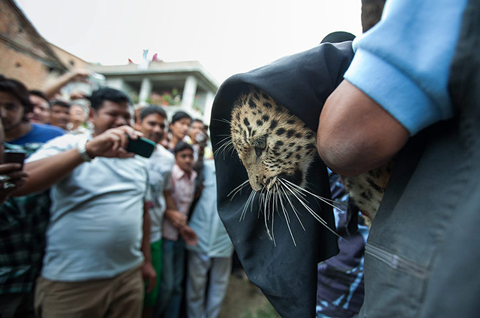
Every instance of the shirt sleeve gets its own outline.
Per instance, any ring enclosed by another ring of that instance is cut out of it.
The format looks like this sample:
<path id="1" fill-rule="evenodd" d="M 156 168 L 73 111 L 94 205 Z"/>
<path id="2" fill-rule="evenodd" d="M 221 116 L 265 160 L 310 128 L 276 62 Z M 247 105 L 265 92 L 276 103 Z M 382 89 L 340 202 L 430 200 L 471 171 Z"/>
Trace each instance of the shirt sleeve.
<path id="1" fill-rule="evenodd" d="M 34 153 L 25 161 L 30 162 L 42 159 L 53 156 L 76 147 L 80 138 L 76 138 L 72 135 L 67 134 L 62 136 L 55 138 L 49 141 L 43 145 Z M 86 135 L 84 142 L 86 141 L 87 137 Z"/>
<path id="2" fill-rule="evenodd" d="M 448 91 L 448 82 L 450 66 L 459 36 L 462 16 L 467 0 L 426 0 L 422 1 L 410 0 L 387 1 L 381 21 L 377 25 L 354 41 L 355 56 L 344 77 L 378 103 L 414 135 L 424 128 L 438 121 L 453 117 L 453 109 Z"/>

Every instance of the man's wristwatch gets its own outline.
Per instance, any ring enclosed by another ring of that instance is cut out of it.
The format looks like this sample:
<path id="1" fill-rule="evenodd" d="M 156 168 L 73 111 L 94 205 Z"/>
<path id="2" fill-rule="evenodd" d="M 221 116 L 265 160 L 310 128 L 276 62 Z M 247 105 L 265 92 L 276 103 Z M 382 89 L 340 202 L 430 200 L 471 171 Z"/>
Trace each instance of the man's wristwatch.
<path id="1" fill-rule="evenodd" d="M 93 160 L 93 158 L 91 158 L 87 152 L 86 148 L 86 144 L 88 141 L 88 140 L 83 143 L 80 143 L 77 148 L 78 152 L 80 156 L 84 162 L 89 162 Z"/>

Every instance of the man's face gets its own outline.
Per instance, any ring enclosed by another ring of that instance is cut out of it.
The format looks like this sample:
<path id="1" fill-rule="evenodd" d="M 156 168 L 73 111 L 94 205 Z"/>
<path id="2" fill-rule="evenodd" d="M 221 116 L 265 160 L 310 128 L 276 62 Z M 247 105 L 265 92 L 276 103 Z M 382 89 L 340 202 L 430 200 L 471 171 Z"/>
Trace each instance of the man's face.
<path id="1" fill-rule="evenodd" d="M 176 137 L 178 140 L 182 140 L 187 134 L 189 130 L 191 120 L 188 118 L 184 118 L 177 121 L 173 124 L 170 124 L 170 128 L 172 132 L 172 135 Z"/>
<path id="2" fill-rule="evenodd" d="M 145 117 L 140 123 L 139 129 L 144 135 L 144 137 L 158 143 L 162 140 L 165 132 L 165 118 L 158 114 L 154 113 Z"/>
<path id="3" fill-rule="evenodd" d="M 30 118 L 30 121 L 34 123 L 46 124 L 49 123 L 50 117 L 50 107 L 47 101 L 40 97 L 36 95 L 30 95 L 30 102 L 31 102 L 33 106 L 33 110 L 32 114 Z"/>
<path id="4" fill-rule="evenodd" d="M 91 120 L 94 126 L 94 136 L 98 135 L 109 129 L 119 127 L 125 125 L 131 126 L 132 122 L 132 113 L 129 104 L 125 102 L 118 103 L 106 100 L 105 100 L 100 108 L 91 112 Z"/>
<path id="5" fill-rule="evenodd" d="M 0 100 L 1 116 L 5 132 L 7 132 L 17 127 L 22 123 L 24 115 L 24 108 L 19 99 L 12 95 L 8 93 L 4 92 L 0 92 Z"/>
<path id="6" fill-rule="evenodd" d="M 85 122 L 87 117 L 85 112 L 82 106 L 78 105 L 71 105 L 70 109 L 69 110 L 70 122 L 74 123 L 78 125 L 79 125 Z"/>
<path id="7" fill-rule="evenodd" d="M 196 137 L 199 133 L 203 133 L 204 125 L 203 123 L 196 121 L 191 124 L 189 132 L 189 135 L 192 141 L 192 143 L 197 143 Z"/>
<path id="8" fill-rule="evenodd" d="M 177 152 L 175 156 L 176 162 L 176 163 L 183 171 L 188 172 L 188 173 L 192 171 L 193 167 L 194 159 L 194 155 L 192 150 L 188 149 L 184 149 L 184 150 Z"/>
<path id="9" fill-rule="evenodd" d="M 50 120 L 50 124 L 54 126 L 57 126 L 65 130 L 67 129 L 67 125 L 70 121 L 70 117 L 69 112 L 70 112 L 69 107 L 65 107 L 58 105 L 52 105 L 51 107 Z"/>

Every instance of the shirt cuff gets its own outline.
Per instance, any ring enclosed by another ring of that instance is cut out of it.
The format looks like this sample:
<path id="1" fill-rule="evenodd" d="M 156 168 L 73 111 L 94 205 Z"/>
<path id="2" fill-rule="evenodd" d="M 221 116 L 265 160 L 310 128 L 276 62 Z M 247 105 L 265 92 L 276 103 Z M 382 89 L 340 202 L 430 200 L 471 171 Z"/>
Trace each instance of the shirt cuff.
<path id="1" fill-rule="evenodd" d="M 386 62 L 370 52 L 360 49 L 358 49 L 352 62 L 344 77 L 350 82 L 379 104 L 408 130 L 410 135 L 414 135 L 423 129 L 438 121 L 451 117 L 454 113 L 446 114 L 442 114 L 441 106 L 436 104 L 422 89 L 420 86 L 394 66 Z"/>

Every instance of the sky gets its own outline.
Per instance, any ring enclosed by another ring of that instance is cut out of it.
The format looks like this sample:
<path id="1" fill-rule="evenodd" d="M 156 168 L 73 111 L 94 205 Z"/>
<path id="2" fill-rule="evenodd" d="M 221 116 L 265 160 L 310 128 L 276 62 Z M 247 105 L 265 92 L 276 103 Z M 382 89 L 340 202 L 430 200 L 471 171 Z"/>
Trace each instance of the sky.
<path id="1" fill-rule="evenodd" d="M 156 52 L 158 57 L 166 62 L 188 61 L 195 60 L 201 63 L 219 84 L 233 74 L 245 72 L 269 63 L 279 58 L 309 49 L 317 45 L 328 33 L 336 31 L 347 31 L 359 36 L 361 32 L 361 0 L 355 0 L 214 0 L 40 0 L 15 0 L 40 34 L 48 41 L 89 62 L 111 65 L 127 64 L 129 58 L 136 63 L 141 63 L 143 50 L 148 49 L 150 59 Z"/>

